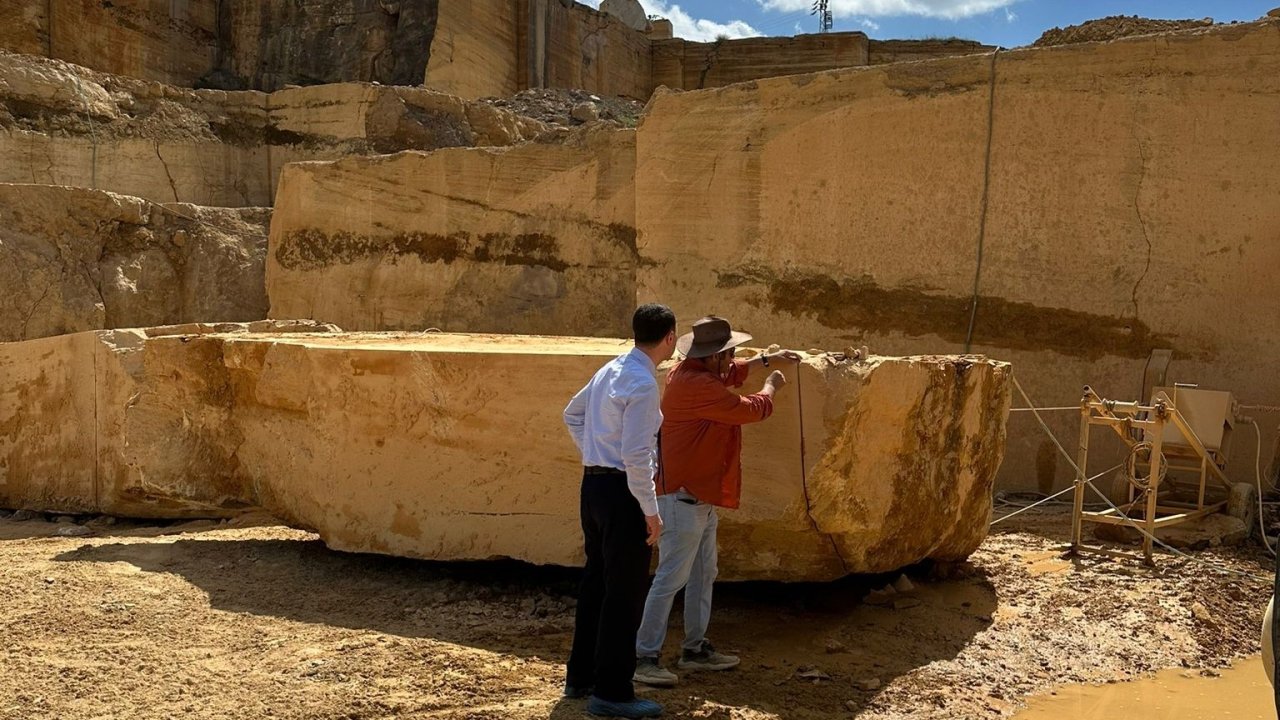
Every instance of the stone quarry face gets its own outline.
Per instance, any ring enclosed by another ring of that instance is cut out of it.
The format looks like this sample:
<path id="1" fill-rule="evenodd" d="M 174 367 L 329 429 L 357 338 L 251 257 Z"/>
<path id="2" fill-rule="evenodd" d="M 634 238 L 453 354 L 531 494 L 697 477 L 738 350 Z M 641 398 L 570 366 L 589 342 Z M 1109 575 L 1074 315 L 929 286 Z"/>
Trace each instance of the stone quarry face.
<path id="1" fill-rule="evenodd" d="M 95 333 L 0 345 L 0 369 L 15 380 L 0 397 L 0 504 L 16 507 L 161 515 L 218 514 L 257 504 L 296 526 L 314 529 L 332 548 L 445 560 L 514 558 L 540 564 L 577 565 L 582 561 L 577 515 L 581 462 L 559 416 L 568 399 L 602 363 L 629 347 L 621 340 L 471 335 L 244 332 L 244 327 L 191 327 Z M 797 382 L 782 391 L 773 418 L 745 430 L 743 506 L 723 514 L 721 575 L 728 579 L 828 580 L 850 573 L 887 571 L 926 559 L 962 560 L 985 538 L 1009 399 L 1008 366 L 978 358 L 876 358 L 860 364 L 827 354 L 806 357 Z M 95 434 L 69 431 L 77 427 L 96 427 Z"/>
<path id="2" fill-rule="evenodd" d="M 96 329 L 166 324 L 204 320 L 245 321 L 266 318 L 267 299 L 263 282 L 269 208 L 210 208 L 184 204 L 159 205 L 137 198 L 82 188 L 0 184 L 0 288 L 0 343 Z"/>
<path id="3" fill-rule="evenodd" d="M 0 153 L 0 182 L 85 186 L 142 197 L 155 202 L 183 202 L 215 206 L 271 206 L 280 170 L 288 163 L 412 149 L 429 150 L 445 147 L 504 146 L 527 141 L 546 132 L 546 125 L 482 103 L 471 102 L 420 87 L 392 87 L 353 83 L 284 89 L 274 93 L 191 90 L 93 71 L 59 61 L 0 52 Z"/>
<path id="4" fill-rule="evenodd" d="M 272 230 L 267 276 L 272 317 L 312 318 L 350 330 L 440 329 L 454 331 L 606 336 L 627 333 L 635 301 L 634 130 L 582 129 L 562 142 L 505 148 L 463 149 L 289 166 L 283 175 Z"/>
<path id="5" fill-rule="evenodd" d="M 738 326 L 786 346 L 831 347 L 863 343 L 884 354 L 959 353 L 971 348 L 1013 362 L 1031 399 L 1045 406 L 1074 406 L 1085 383 L 1110 398 L 1137 399 L 1152 350 L 1174 349 L 1170 379 L 1233 392 L 1252 403 L 1273 404 L 1280 396 L 1280 378 L 1265 360 L 1280 352 L 1280 335 L 1270 326 L 1280 309 L 1276 293 L 1258 292 L 1280 260 L 1276 121 L 1280 111 L 1280 79 L 1280 33 L 1274 20 L 1100 43 L 1039 48 L 768 79 L 705 92 L 660 94 L 653 99 L 637 134 L 637 206 L 640 300 L 667 302 L 680 318 L 704 314 L 709 299 Z M 1014 416 L 1000 488 L 1054 492 L 1074 474 L 1030 416 Z M 1235 482 L 1254 482 L 1252 442 L 1236 445 L 1227 467 Z M 1057 412 L 1048 421 L 1064 443 L 1077 434 L 1078 418 Z M 1100 468 L 1121 461 L 1119 443 L 1100 442 Z M 1264 435 L 1275 433 L 1277 415 L 1259 416 Z"/>

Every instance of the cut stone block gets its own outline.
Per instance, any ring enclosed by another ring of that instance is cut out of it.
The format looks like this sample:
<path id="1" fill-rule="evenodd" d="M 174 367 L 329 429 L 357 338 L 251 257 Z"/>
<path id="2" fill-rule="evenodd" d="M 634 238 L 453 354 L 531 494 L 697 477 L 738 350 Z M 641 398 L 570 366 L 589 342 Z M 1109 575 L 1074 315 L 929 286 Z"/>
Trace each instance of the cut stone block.
<path id="1" fill-rule="evenodd" d="M 264 284 L 269 208 L 212 208 L 181 204 L 158 205 L 139 198 L 83 188 L 0 183 L 0 297 L 0 343 L 103 328 L 135 327 L 189 321 L 251 321 L 266 318 L 267 302 Z"/>
<path id="2" fill-rule="evenodd" d="M 185 513 L 260 505 L 296 527 L 312 529 L 335 549 L 444 560 L 513 558 L 539 564 L 578 565 L 583 561 L 578 516 L 580 458 L 560 419 L 566 401 L 607 358 L 628 350 L 627 341 L 604 339 L 432 334 L 304 334 L 217 332 L 218 328 L 177 329 L 91 334 L 0 346 L 5 361 L 0 370 L 21 369 L 0 407 L 4 469 L 0 505 L 66 510 L 127 504 Z M 985 538 L 991 509 L 991 485 L 1001 459 L 1009 397 L 1009 366 L 976 357 L 875 358 L 862 364 L 825 354 L 808 356 L 778 397 L 773 418 L 745 429 L 743 506 L 722 513 L 720 570 L 724 579 L 829 580 L 846 574 L 893 570 L 925 559 L 960 560 Z M 54 457 L 73 456 L 76 472 L 47 490 Z M 97 360 L 97 373 L 77 374 L 73 365 Z"/>
<path id="3" fill-rule="evenodd" d="M 534 143 L 505 148 L 469 148 L 287 165 L 282 177 L 272 226 L 267 275 L 272 317 L 315 318 L 351 330 L 424 330 L 614 336 L 628 331 L 635 302 L 634 131 L 594 128 L 578 131 L 559 144 Z"/>

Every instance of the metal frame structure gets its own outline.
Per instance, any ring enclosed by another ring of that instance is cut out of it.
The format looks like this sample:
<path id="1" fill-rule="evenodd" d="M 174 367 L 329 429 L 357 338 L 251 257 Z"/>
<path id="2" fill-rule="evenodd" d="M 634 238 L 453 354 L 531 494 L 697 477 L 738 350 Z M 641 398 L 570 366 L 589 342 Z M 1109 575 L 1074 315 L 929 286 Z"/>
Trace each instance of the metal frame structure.
<path id="1" fill-rule="evenodd" d="M 1144 532 L 1142 558 L 1148 564 L 1153 564 L 1153 540 L 1156 530 L 1188 522 L 1222 510 L 1228 503 L 1224 501 L 1205 504 L 1206 485 L 1213 479 L 1230 493 L 1231 486 L 1225 475 L 1225 458 L 1221 452 L 1206 447 L 1166 392 L 1157 391 L 1150 405 L 1104 399 L 1086 386 L 1081 402 L 1080 440 L 1075 487 L 1071 551 L 1088 551 L 1115 557 L 1137 558 L 1131 554 L 1083 544 L 1082 534 L 1084 522 L 1115 525 L 1137 524 Z M 1139 445 L 1150 444 L 1149 456 L 1145 463 L 1148 470 L 1145 486 L 1141 491 L 1130 482 L 1128 489 L 1128 501 L 1113 509 L 1097 512 L 1084 511 L 1090 429 L 1094 426 L 1110 427 L 1128 447 L 1133 469 L 1142 466 L 1132 457 L 1143 450 Z M 1160 487 L 1169 468 L 1181 470 L 1199 471 L 1197 502 L 1193 504 L 1169 500 L 1161 501 Z M 1183 442 L 1168 442 L 1165 437 L 1168 426 L 1175 428 Z M 1141 519 L 1127 517 L 1135 510 L 1141 511 Z M 1194 464 L 1172 464 L 1170 458 L 1175 461 Z"/>

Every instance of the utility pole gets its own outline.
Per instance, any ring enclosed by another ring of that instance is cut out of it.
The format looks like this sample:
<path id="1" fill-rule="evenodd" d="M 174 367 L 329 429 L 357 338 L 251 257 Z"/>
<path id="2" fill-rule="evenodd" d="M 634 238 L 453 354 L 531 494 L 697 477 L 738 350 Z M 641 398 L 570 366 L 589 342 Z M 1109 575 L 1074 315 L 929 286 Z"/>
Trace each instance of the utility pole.
<path id="1" fill-rule="evenodd" d="M 816 15 L 819 20 L 819 33 L 825 33 L 830 32 L 833 27 L 833 15 L 829 8 L 829 0 L 814 0 L 811 15 Z"/>

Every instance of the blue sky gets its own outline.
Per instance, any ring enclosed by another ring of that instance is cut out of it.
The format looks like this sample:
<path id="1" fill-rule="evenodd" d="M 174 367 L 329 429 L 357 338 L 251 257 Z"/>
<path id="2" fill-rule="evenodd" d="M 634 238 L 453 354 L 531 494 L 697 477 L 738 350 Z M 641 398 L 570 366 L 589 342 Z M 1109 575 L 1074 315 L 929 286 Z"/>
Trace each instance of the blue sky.
<path id="1" fill-rule="evenodd" d="M 1211 17 L 1220 22 L 1257 19 L 1280 4 L 1280 0 L 942 0 L 831 0 L 836 31 L 859 30 L 874 38 L 962 37 L 1009 48 L 1031 43 L 1046 29 L 1112 15 L 1138 15 L 1155 18 L 1196 18 Z M 785 35 L 816 32 L 817 20 L 808 14 L 814 0 L 640 0 L 648 12 L 673 19 L 677 36 L 706 41 L 722 34 L 737 38 L 758 35 Z M 596 7 L 600 0 L 581 0 Z"/>

